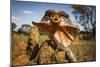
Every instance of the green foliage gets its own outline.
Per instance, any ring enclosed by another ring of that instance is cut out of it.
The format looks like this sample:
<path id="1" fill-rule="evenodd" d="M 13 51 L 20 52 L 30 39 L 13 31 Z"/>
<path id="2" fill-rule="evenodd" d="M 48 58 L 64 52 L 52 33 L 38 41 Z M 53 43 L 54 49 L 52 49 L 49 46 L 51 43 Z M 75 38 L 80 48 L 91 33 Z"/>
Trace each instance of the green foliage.
<path id="1" fill-rule="evenodd" d="M 29 32 L 29 30 L 31 26 L 28 24 L 24 24 L 16 31 L 19 33 L 28 34 Z"/>
<path id="2" fill-rule="evenodd" d="M 73 14 L 75 17 L 75 18 L 77 21 L 79 23 L 83 26 L 86 31 L 90 31 L 92 29 L 90 28 L 95 28 L 96 22 L 94 21 L 96 21 L 95 8 L 94 6 L 90 6 L 80 5 L 74 5 L 71 7 L 75 10 L 73 10 Z"/>
<path id="3" fill-rule="evenodd" d="M 11 23 L 12 27 L 12 31 L 13 30 L 18 26 L 13 22 Z"/>
<path id="4" fill-rule="evenodd" d="M 39 38 L 39 42 L 40 44 L 44 42 L 45 40 L 49 40 L 49 37 L 46 35 L 40 35 Z"/>

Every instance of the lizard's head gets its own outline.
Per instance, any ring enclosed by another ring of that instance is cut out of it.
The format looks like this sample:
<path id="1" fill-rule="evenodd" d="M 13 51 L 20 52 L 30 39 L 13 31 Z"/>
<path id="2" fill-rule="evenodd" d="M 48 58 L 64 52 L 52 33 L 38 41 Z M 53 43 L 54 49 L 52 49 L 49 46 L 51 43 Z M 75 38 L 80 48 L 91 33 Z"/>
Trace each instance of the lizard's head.
<path id="1" fill-rule="evenodd" d="M 67 18 L 69 18 L 69 15 L 63 11 L 59 11 L 57 12 L 53 10 L 47 10 L 45 13 L 44 17 L 41 19 L 46 21 L 50 20 L 50 23 L 57 24 L 59 24 L 61 21 L 61 17 L 63 16 Z"/>
<path id="2" fill-rule="evenodd" d="M 57 12 L 55 12 L 51 14 L 50 18 L 53 23 L 60 23 L 61 19 L 61 15 Z"/>

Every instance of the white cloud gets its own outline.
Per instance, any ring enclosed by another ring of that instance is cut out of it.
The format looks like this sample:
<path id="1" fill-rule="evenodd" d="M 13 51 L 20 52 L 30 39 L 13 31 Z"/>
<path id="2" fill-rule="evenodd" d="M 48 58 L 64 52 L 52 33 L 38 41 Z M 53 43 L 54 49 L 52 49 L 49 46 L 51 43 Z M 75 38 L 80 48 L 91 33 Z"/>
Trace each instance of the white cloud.
<path id="1" fill-rule="evenodd" d="M 16 21 L 20 20 L 20 18 L 15 16 L 12 16 L 11 20 L 12 18 L 12 22 L 16 22 Z"/>
<path id="2" fill-rule="evenodd" d="M 33 11 L 28 10 L 24 10 L 22 11 L 26 14 L 33 14 Z"/>

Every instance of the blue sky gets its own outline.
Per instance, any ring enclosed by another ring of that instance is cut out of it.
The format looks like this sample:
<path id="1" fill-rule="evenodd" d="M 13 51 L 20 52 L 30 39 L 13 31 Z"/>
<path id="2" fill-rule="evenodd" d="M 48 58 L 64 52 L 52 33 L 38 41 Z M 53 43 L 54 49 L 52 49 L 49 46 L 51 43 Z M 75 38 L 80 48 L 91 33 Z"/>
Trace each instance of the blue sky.
<path id="1" fill-rule="evenodd" d="M 27 2 L 13 1 L 12 4 L 11 9 L 12 13 L 11 11 L 12 18 L 12 22 L 15 22 L 17 26 L 17 28 L 21 27 L 22 24 L 28 24 L 32 25 L 32 21 L 34 21 L 39 22 L 43 16 L 46 10 L 51 9 L 53 9 L 57 11 L 62 10 L 69 14 L 71 20 L 74 21 L 75 21 L 75 19 L 72 13 L 73 9 L 72 9 L 71 5 L 60 4 L 48 3 L 43 3 L 31 2 Z M 77 24 L 80 28 L 82 31 L 82 28 L 78 23 L 74 23 Z"/>

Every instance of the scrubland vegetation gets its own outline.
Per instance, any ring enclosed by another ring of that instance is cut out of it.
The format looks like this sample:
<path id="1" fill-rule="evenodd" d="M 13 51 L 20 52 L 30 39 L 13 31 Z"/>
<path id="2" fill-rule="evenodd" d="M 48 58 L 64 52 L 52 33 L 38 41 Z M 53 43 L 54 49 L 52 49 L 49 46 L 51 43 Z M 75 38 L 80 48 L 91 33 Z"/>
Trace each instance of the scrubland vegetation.
<path id="1" fill-rule="evenodd" d="M 26 51 L 28 40 L 28 35 L 22 33 L 20 34 L 16 33 L 12 33 L 12 46 L 11 44 L 12 48 L 12 64 L 15 65 L 27 65 L 34 64 L 38 64 L 37 61 L 34 60 L 30 61 L 29 58 L 30 56 L 25 53 L 28 51 Z M 89 40 L 83 39 L 79 39 L 79 38 L 78 36 L 75 40 L 70 46 L 71 49 L 78 61 L 79 62 L 95 61 L 96 59 L 96 43 L 95 39 L 91 38 L 93 39 L 87 39 Z M 57 63 L 61 63 L 66 62 L 68 61 L 64 59 L 64 55 L 65 56 L 63 51 L 58 52 L 56 55 L 56 61 L 57 59 L 56 63 L 54 60 L 53 62 L 51 58 L 50 60 L 50 53 L 55 51 L 53 49 L 52 50 L 50 46 L 48 47 L 45 43 L 41 48 L 39 52 L 41 55 L 39 55 L 39 64 L 46 64 Z M 42 43 L 49 39 L 46 35 L 39 35 L 39 44 L 43 44 Z"/>

